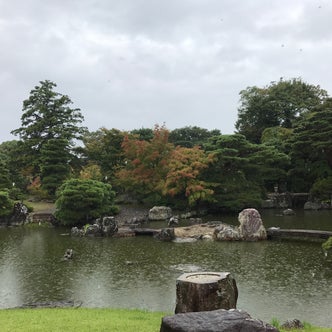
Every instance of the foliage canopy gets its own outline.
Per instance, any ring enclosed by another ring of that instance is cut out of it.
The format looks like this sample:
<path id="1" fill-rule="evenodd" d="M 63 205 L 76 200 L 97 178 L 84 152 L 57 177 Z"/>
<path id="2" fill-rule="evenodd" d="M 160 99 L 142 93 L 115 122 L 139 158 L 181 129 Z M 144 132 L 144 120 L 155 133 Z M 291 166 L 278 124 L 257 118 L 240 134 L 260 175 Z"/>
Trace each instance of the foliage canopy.
<path id="1" fill-rule="evenodd" d="M 281 191 L 310 192 L 312 199 L 330 201 L 332 189 L 332 101 L 325 90 L 296 78 L 288 80 L 281 79 L 261 88 L 253 85 L 240 92 L 240 104 L 236 125 L 237 133 L 232 135 L 222 135 L 219 130 L 209 130 L 195 126 L 189 126 L 172 130 L 156 125 L 154 129 L 143 128 L 126 131 L 102 128 L 90 133 L 81 125 L 83 117 L 79 109 L 70 107 L 72 103 L 69 97 L 54 91 L 56 84 L 47 80 L 42 82 L 31 91 L 28 99 L 23 102 L 22 127 L 11 131 L 21 139 L 0 144 L 0 189 L 10 193 L 9 197 L 19 197 L 18 193 L 22 191 L 53 197 L 59 188 L 57 199 L 59 206 L 57 213 L 66 223 L 82 222 L 104 212 L 98 205 L 106 196 L 103 185 L 111 182 L 113 190 L 146 203 L 175 205 L 183 207 L 203 205 L 214 209 L 237 210 L 250 206 L 260 206 L 261 200 L 277 186 Z M 65 195 L 75 192 L 75 202 Z M 75 146 L 75 141 L 81 139 L 84 145 Z M 77 204 L 81 212 L 72 210 Z M 68 206 L 62 201 L 71 202 Z M 85 200 L 86 205 L 79 205 Z"/>
<path id="2" fill-rule="evenodd" d="M 281 78 L 278 82 L 271 82 L 268 86 L 261 88 L 256 86 L 248 87 L 240 92 L 240 106 L 238 109 L 238 119 L 235 126 L 239 133 L 244 135 L 250 141 L 256 143 L 260 143 L 262 134 L 264 129 L 277 126 L 285 128 L 291 128 L 295 127 L 300 119 L 322 103 L 328 96 L 327 92 L 318 86 L 311 85 L 304 82 L 300 79 L 285 80 Z"/>
<path id="3" fill-rule="evenodd" d="M 130 191 L 143 200 L 150 200 L 152 195 L 155 203 L 181 197 L 187 199 L 189 205 L 194 205 L 200 201 L 209 200 L 213 192 L 210 185 L 200 177 L 202 171 L 212 160 L 212 156 L 208 156 L 204 151 L 197 147 L 193 148 L 176 147 L 168 141 L 169 131 L 164 127 L 155 126 L 154 135 L 152 139 L 147 141 L 137 139 L 131 136 L 126 136 L 122 145 L 125 158 L 125 166 L 117 172 L 118 183 L 123 187 Z"/>

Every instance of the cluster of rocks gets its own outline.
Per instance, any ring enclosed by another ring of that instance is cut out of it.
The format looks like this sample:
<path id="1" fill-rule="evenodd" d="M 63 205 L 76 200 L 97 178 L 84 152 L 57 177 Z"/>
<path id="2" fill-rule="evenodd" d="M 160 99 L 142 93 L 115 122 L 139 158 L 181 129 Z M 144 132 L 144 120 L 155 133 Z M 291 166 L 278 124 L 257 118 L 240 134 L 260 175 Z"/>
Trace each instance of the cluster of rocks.
<path id="1" fill-rule="evenodd" d="M 82 228 L 74 227 L 71 230 L 71 235 L 74 236 L 80 236 L 78 237 L 87 236 L 92 236 L 96 237 L 103 236 L 112 236 L 118 232 L 118 224 L 114 217 L 112 216 L 107 216 L 105 217 L 96 219 L 94 223 L 86 225 Z"/>
<path id="2" fill-rule="evenodd" d="M 150 229 L 133 229 L 136 227 L 131 227 L 134 223 L 125 222 L 118 226 L 116 218 L 112 216 L 98 219 L 92 224 L 88 224 L 82 228 L 73 227 L 71 231 L 71 235 L 76 236 L 123 236 L 128 233 L 135 237 L 135 233 L 145 234 L 152 233 L 158 240 L 167 241 L 181 241 L 202 239 L 206 240 L 229 241 L 237 241 L 241 240 L 248 241 L 255 241 L 267 239 L 267 234 L 260 215 L 256 209 L 245 209 L 239 214 L 238 218 L 240 225 L 234 226 L 219 222 L 201 224 L 201 219 L 190 217 L 189 220 L 191 225 L 184 227 L 169 227 L 158 230 Z M 174 226 L 179 223 L 177 215 L 173 217 L 172 208 L 163 206 L 156 206 L 149 210 L 146 218 L 150 221 L 167 221 Z"/>
<path id="3" fill-rule="evenodd" d="M 238 219 L 240 226 L 238 227 L 230 225 L 225 224 L 221 224 L 215 228 L 214 233 L 214 239 L 221 241 L 236 241 L 240 240 L 249 241 L 267 240 L 267 233 L 262 221 L 261 217 L 259 213 L 256 209 L 250 209 L 246 209 L 240 212 Z"/>
<path id="4" fill-rule="evenodd" d="M 121 237 L 141 235 L 153 235 L 156 239 L 164 241 L 189 242 L 200 239 L 207 240 L 233 241 L 242 240 L 250 241 L 263 240 L 267 239 L 266 231 L 263 225 L 259 212 L 254 209 L 247 209 L 242 211 L 239 215 L 240 227 L 228 225 L 218 221 L 217 222 L 203 223 L 201 218 L 197 217 L 193 217 L 194 213 L 186 213 L 185 216 L 190 225 L 183 227 L 179 227 L 179 222 L 183 215 L 173 215 L 173 211 L 170 207 L 162 206 L 155 206 L 146 213 L 135 213 L 134 217 L 126 212 L 115 217 L 118 225 L 118 232 L 114 236 Z M 82 229 L 73 228 L 72 234 L 80 236 L 87 235 L 102 235 L 100 221 Z M 165 221 L 168 227 L 160 229 L 148 228 L 141 228 L 142 224 L 151 221 Z"/>
<path id="5" fill-rule="evenodd" d="M 13 210 L 11 215 L 7 217 L 4 217 L 0 218 L 0 225 L 5 226 L 20 226 L 27 222 L 27 221 L 29 214 L 28 209 L 25 204 L 21 203 L 22 202 L 18 202 L 14 204 Z"/>
<path id="6" fill-rule="evenodd" d="M 303 210 L 313 210 L 330 209 L 332 207 L 331 204 L 324 202 L 315 202 L 309 201 L 305 203 L 303 208 L 305 209 Z"/>
<path id="7" fill-rule="evenodd" d="M 178 238 L 212 239 L 220 241 L 240 241 L 238 240 L 250 241 L 267 240 L 267 233 L 259 213 L 256 209 L 245 209 L 238 215 L 239 226 L 234 226 L 220 222 L 205 224 L 201 224 L 201 218 L 188 218 L 192 226 L 174 228 L 170 227 L 162 229 L 160 231 L 156 236 L 159 240 L 168 241 L 172 241 Z M 174 226 L 174 224 L 178 224 L 178 219 L 172 216 L 172 210 L 167 207 L 154 207 L 149 212 L 149 220 L 169 220 L 168 224 Z"/>

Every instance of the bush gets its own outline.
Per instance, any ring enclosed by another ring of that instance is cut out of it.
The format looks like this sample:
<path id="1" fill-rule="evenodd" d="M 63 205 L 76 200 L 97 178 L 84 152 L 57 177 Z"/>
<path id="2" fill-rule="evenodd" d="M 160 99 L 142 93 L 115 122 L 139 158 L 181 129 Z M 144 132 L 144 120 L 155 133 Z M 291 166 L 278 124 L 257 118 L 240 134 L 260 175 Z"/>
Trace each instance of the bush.
<path id="1" fill-rule="evenodd" d="M 14 201 L 10 199 L 9 194 L 7 191 L 0 191 L 0 217 L 7 217 L 11 215 L 13 211 Z"/>
<path id="2" fill-rule="evenodd" d="M 111 185 L 99 181 L 88 179 L 71 179 L 64 182 L 57 192 L 57 198 L 55 203 L 56 207 L 55 217 L 64 225 L 70 225 L 85 224 L 92 220 L 106 215 L 113 214 L 116 210 L 114 204 L 115 192 L 110 189 L 112 189 Z"/>
<path id="3" fill-rule="evenodd" d="M 318 198 L 321 200 L 325 200 L 328 201 L 331 199 L 332 191 L 332 176 L 329 176 L 329 177 L 322 179 L 317 180 L 314 184 L 310 192 L 313 197 Z"/>

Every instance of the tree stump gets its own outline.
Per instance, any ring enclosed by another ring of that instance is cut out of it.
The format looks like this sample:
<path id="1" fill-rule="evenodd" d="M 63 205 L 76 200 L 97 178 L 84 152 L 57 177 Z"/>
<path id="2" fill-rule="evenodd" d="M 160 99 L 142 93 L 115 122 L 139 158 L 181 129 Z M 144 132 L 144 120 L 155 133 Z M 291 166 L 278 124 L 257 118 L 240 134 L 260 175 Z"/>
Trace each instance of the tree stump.
<path id="1" fill-rule="evenodd" d="M 238 291 L 235 280 L 229 272 L 198 272 L 194 273 L 186 273 L 181 275 L 176 282 L 176 304 L 175 313 L 180 313 L 206 311 L 221 309 L 227 309 L 236 308 L 236 306 L 238 295 Z"/>

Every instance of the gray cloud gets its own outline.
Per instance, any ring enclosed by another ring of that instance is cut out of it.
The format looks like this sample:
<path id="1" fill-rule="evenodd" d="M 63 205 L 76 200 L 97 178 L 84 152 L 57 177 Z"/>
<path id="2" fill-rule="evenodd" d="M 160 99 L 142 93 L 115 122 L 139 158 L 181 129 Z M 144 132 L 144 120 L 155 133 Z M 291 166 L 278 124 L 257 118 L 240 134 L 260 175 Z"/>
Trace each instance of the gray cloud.
<path id="1" fill-rule="evenodd" d="M 163 1 L 147 0 L 123 1 L 99 0 L 60 0 L 51 2 L 42 0 L 10 1 L 0 1 L 0 87 L 3 92 L 0 102 L 1 121 L 0 126 L 0 141 L 15 139 L 8 133 L 20 125 L 22 103 L 28 96 L 30 91 L 40 80 L 49 79 L 58 84 L 57 91 L 70 96 L 74 103 L 73 107 L 80 107 L 86 120 L 85 124 L 91 131 L 103 126 L 108 128 L 129 129 L 144 127 L 152 128 L 156 123 L 164 123 L 171 129 L 194 125 L 210 129 L 218 128 L 223 133 L 232 133 L 237 116 L 238 95 L 241 90 L 253 85 L 263 86 L 282 77 L 288 78 L 299 77 L 311 84 L 318 84 L 330 92 L 332 85 L 329 75 L 331 71 L 332 39 L 330 25 L 332 6 L 329 0 L 283 0 L 271 2 L 260 0 L 237 2 L 230 0 L 175 0 Z"/>

